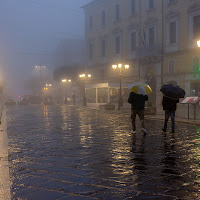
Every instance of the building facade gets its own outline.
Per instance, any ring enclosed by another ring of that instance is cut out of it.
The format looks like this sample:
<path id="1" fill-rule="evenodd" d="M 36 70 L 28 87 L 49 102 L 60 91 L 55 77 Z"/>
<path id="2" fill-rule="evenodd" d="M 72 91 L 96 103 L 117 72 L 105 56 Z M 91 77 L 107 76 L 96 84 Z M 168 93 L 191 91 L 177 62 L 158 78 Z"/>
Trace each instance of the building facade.
<path id="1" fill-rule="evenodd" d="M 127 83 L 138 81 L 147 82 L 152 88 L 154 92 L 150 95 L 151 103 L 161 108 L 162 95 L 160 91 L 161 85 L 170 81 L 176 81 L 179 86 L 186 90 L 186 96 L 200 96 L 200 76 L 198 72 L 198 67 L 200 63 L 200 49 L 197 45 L 197 42 L 200 38 L 200 0 L 95 0 L 83 7 L 85 14 L 85 30 L 86 52 L 85 65 L 87 70 L 93 73 L 97 82 L 117 82 L 118 78 L 117 74 L 112 70 L 112 65 L 120 63 L 125 64 L 129 64 L 130 69 L 122 74 L 122 82 Z"/>

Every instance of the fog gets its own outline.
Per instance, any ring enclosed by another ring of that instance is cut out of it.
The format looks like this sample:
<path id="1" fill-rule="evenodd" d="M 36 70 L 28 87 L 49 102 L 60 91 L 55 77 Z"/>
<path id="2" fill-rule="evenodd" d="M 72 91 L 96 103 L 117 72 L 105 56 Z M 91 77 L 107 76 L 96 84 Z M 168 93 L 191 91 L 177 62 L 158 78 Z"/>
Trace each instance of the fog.
<path id="1" fill-rule="evenodd" d="M 31 75 L 35 65 L 46 65 L 50 74 L 55 66 L 53 59 L 55 55 L 55 51 L 61 40 L 78 39 L 84 39 L 84 14 L 81 6 L 82 6 L 90 2 L 91 0 L 30 0 L 1 0 L 0 3 L 1 10 L 0 15 L 0 23 L 1 27 L 0 36 L 0 80 L 4 82 L 4 88 L 13 97 L 27 92 L 23 89 L 24 80 L 27 80 Z"/>

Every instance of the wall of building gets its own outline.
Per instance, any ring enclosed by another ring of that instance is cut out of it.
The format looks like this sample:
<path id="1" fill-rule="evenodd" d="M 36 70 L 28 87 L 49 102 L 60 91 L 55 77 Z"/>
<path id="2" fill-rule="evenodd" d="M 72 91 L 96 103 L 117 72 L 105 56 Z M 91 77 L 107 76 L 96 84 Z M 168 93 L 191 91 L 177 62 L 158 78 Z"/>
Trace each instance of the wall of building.
<path id="1" fill-rule="evenodd" d="M 161 69 L 163 66 L 163 83 L 173 80 L 177 82 L 180 87 L 184 88 L 187 96 L 191 95 L 191 82 L 197 81 L 200 85 L 200 77 L 194 74 L 197 72 L 193 70 L 194 60 L 194 56 L 199 56 L 200 60 L 200 49 L 198 49 L 196 42 L 197 38 L 193 38 L 193 22 L 194 16 L 200 15 L 200 0 L 176 0 L 172 1 L 164 0 L 155 0 L 155 8 L 151 9 L 148 9 L 148 0 L 136 0 L 136 7 L 134 15 L 130 15 L 130 0 L 95 0 L 84 7 L 86 24 L 86 48 L 87 50 L 86 65 L 89 69 L 93 70 L 102 69 L 102 79 L 107 80 L 117 80 L 117 74 L 116 76 L 111 68 L 112 64 L 121 63 L 125 63 L 130 65 L 130 68 L 128 72 L 124 73 L 124 81 L 131 82 L 140 80 L 146 82 L 150 79 L 154 79 L 156 84 L 156 88 L 154 88 L 156 97 L 155 103 L 159 110 L 162 111 L 161 103 L 162 95 L 160 91 L 161 83 Z M 169 28 L 174 21 L 176 25 L 176 42 L 172 44 L 169 43 Z M 130 52 L 130 33 L 135 31 L 137 34 L 137 46 L 135 52 Z M 119 35 L 121 36 L 121 52 L 118 56 L 114 54 L 114 38 Z M 155 30 L 155 45 L 149 49 L 148 31 L 153 26 Z M 104 38 L 106 42 L 106 55 L 103 59 L 101 56 L 101 40 Z M 89 60 L 88 47 L 90 42 L 92 42 L 94 46 L 93 59 Z M 120 9 L 120 16 L 118 20 L 115 19 L 115 5 L 119 5 Z M 101 20 L 102 11 L 105 11 L 106 22 L 102 27 Z M 92 17 L 93 23 L 92 28 L 90 28 L 90 17 Z M 163 65 L 161 62 L 161 57 L 163 54 Z M 196 89 L 200 91 L 200 87 Z"/>

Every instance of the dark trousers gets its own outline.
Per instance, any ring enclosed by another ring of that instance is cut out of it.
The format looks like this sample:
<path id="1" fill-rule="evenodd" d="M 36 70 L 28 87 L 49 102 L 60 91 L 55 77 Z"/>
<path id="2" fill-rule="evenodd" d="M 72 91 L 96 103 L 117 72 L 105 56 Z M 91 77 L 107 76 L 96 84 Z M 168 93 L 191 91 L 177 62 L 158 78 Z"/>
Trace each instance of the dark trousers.
<path id="1" fill-rule="evenodd" d="M 144 119 L 144 110 L 137 110 L 131 109 L 131 113 L 132 127 L 134 132 L 136 129 L 136 123 L 135 125 L 136 116 L 138 115 L 139 118 L 141 123 L 142 128 L 146 129 L 145 128 Z"/>
<path id="2" fill-rule="evenodd" d="M 165 117 L 164 128 L 165 132 L 167 129 L 167 125 L 169 118 L 170 116 L 171 118 L 171 124 L 172 132 L 174 132 L 175 126 L 175 111 L 165 111 Z"/>

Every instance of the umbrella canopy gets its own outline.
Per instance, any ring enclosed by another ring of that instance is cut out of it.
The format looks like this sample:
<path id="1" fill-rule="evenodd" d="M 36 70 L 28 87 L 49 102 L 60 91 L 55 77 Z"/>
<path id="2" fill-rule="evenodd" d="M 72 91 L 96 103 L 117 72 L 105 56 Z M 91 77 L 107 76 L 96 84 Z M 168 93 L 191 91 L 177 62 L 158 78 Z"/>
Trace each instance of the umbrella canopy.
<path id="1" fill-rule="evenodd" d="M 152 91 L 151 87 L 149 85 L 139 82 L 137 83 L 133 83 L 128 86 L 128 87 L 130 91 L 135 93 L 138 94 L 147 95 L 151 93 Z"/>
<path id="2" fill-rule="evenodd" d="M 185 94 L 185 91 L 181 88 L 178 86 L 176 86 L 172 84 L 166 84 L 162 86 L 160 90 L 165 96 L 175 99 L 184 98 Z"/>

